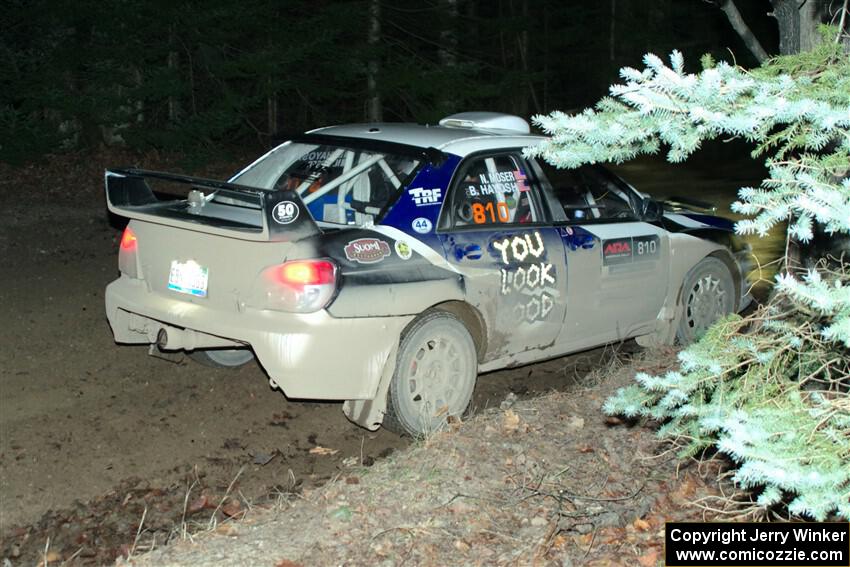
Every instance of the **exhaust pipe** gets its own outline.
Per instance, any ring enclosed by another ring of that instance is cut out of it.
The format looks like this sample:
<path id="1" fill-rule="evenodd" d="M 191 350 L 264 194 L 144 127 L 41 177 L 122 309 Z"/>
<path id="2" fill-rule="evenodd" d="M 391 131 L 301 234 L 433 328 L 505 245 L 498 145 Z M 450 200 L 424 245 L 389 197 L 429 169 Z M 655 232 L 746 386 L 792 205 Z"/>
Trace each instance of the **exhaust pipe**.
<path id="1" fill-rule="evenodd" d="M 166 325 L 161 325 L 156 333 L 156 337 L 151 346 L 163 351 L 194 350 L 200 348 L 219 348 L 223 347 L 238 348 L 246 346 L 246 344 L 213 335 L 208 334 L 190 329 L 182 329 Z"/>
<path id="2" fill-rule="evenodd" d="M 161 350 L 168 350 L 168 334 L 166 329 L 163 326 L 159 331 L 157 335 L 156 346 Z"/>

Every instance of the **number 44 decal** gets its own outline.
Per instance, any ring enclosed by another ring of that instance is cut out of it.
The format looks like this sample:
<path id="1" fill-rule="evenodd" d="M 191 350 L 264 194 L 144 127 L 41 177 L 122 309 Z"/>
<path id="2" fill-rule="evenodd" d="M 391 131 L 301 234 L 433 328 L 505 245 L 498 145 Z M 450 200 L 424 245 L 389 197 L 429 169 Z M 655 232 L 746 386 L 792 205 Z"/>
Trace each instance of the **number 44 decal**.
<path id="1" fill-rule="evenodd" d="M 411 225 L 414 230 L 418 233 L 424 234 L 428 233 L 432 230 L 433 226 L 430 220 L 423 217 L 419 217 L 414 220 Z"/>

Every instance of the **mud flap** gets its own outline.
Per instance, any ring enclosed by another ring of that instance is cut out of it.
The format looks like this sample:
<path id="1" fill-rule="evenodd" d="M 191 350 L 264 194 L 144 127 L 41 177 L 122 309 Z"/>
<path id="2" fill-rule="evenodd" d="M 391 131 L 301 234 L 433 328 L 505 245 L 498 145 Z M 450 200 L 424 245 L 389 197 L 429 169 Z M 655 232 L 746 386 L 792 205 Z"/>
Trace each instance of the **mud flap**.
<path id="1" fill-rule="evenodd" d="M 376 393 L 374 398 L 365 400 L 346 400 L 343 405 L 343 412 L 349 420 L 366 429 L 372 431 L 377 430 L 382 423 L 387 407 L 387 398 L 390 384 L 394 373 L 397 360 L 398 342 L 390 350 L 381 375 Z"/>
<path id="2" fill-rule="evenodd" d="M 635 338 L 636 343 L 641 347 L 648 348 L 666 345 L 674 345 L 676 334 L 676 330 L 679 320 L 677 313 L 681 309 L 678 300 L 675 307 L 664 306 L 659 313 L 655 323 L 655 331 L 645 335 L 641 335 Z"/>

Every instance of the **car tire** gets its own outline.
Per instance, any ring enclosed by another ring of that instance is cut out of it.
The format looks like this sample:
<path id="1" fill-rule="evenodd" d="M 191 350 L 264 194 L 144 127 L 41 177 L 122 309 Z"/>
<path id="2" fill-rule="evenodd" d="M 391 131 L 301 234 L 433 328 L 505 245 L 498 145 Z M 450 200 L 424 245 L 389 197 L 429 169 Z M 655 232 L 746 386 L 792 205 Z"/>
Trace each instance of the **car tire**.
<path id="1" fill-rule="evenodd" d="M 413 322 L 403 333 L 398 351 L 395 371 L 391 381 L 388 396 L 387 412 L 384 418 L 384 426 L 398 433 L 420 438 L 445 426 L 449 416 L 460 417 L 467 411 L 476 382 L 478 369 L 475 344 L 465 325 L 455 316 L 446 312 L 434 311 L 425 314 Z"/>
<path id="2" fill-rule="evenodd" d="M 241 348 L 237 349 L 200 349 L 189 352 L 189 357 L 197 362 L 206 366 L 217 368 L 238 368 L 252 361 L 254 358 L 253 352 L 248 348 Z"/>
<path id="3" fill-rule="evenodd" d="M 694 266 L 686 276 L 682 288 L 682 297 L 681 314 L 677 331 L 677 339 L 680 344 L 689 344 L 700 338 L 712 324 L 735 310 L 736 295 L 733 278 L 727 266 L 717 258 L 707 257 Z"/>

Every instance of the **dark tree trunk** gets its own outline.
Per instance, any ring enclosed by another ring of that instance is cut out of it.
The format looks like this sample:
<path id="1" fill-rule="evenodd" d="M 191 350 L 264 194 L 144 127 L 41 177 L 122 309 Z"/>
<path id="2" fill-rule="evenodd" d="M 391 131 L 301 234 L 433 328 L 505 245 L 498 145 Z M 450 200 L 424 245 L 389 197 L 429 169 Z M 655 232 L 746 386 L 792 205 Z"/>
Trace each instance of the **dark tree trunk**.
<path id="1" fill-rule="evenodd" d="M 369 11 L 369 22 L 368 43 L 370 50 L 369 60 L 367 64 L 367 86 L 368 94 L 366 120 L 373 122 L 378 122 L 383 121 L 381 96 L 378 83 L 379 66 L 379 46 L 381 37 L 380 0 L 370 0 Z"/>
<path id="2" fill-rule="evenodd" d="M 797 53 L 813 49 L 822 40 L 817 29 L 820 24 L 826 21 L 829 7 L 829 0 L 771 0 L 773 11 L 772 15 L 777 21 L 779 32 L 779 50 L 782 55 Z"/>
<path id="3" fill-rule="evenodd" d="M 749 50 L 755 57 L 759 63 L 765 61 L 769 56 L 744 20 L 737 8 L 733 0 L 721 0 L 720 7 L 735 31 L 741 38 Z"/>
<path id="4" fill-rule="evenodd" d="M 179 67 L 179 54 L 176 47 L 176 34 L 174 24 L 169 29 L 169 44 L 171 48 L 168 53 L 167 58 L 167 67 L 172 73 L 172 77 L 176 76 L 177 71 Z M 169 122 L 176 123 L 180 117 L 180 102 L 178 98 L 171 93 L 167 98 L 168 118 Z"/>
<path id="5" fill-rule="evenodd" d="M 616 14 L 617 0 L 611 0 L 610 5 L 609 37 L 609 60 L 613 63 L 616 59 L 616 45 L 615 41 L 616 35 Z"/>
<path id="6" fill-rule="evenodd" d="M 442 0 L 443 24 L 440 33 L 440 45 L 438 51 L 438 57 L 441 65 L 448 71 L 448 75 L 453 77 L 457 66 L 458 32 L 458 20 L 459 14 L 457 0 Z M 457 101 L 452 89 L 444 89 L 442 98 L 439 102 L 444 114 L 456 112 Z"/>
<path id="7" fill-rule="evenodd" d="M 779 51 L 782 56 L 811 50 L 822 41 L 818 28 L 820 24 L 829 21 L 830 0 L 770 0 L 773 8 L 771 15 L 776 19 L 779 33 Z M 766 60 L 769 56 L 744 21 L 733 0 L 719 0 L 718 5 L 723 11 L 732 26 L 759 62 Z"/>

